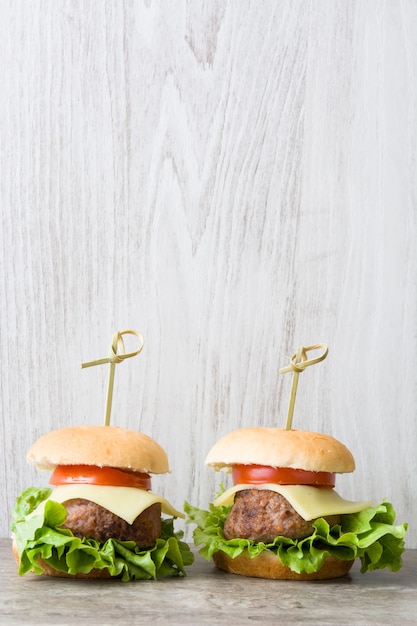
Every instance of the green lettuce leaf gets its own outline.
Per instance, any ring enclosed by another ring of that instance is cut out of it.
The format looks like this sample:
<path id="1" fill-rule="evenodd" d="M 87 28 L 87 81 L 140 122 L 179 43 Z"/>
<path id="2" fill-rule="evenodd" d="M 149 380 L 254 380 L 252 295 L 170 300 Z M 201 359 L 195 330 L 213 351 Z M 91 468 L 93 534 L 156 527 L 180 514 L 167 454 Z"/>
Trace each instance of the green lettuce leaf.
<path id="1" fill-rule="evenodd" d="M 387 567 L 393 571 L 398 571 L 402 565 L 402 554 L 405 548 L 403 539 L 407 529 L 407 524 L 393 525 L 396 515 L 390 502 L 383 501 L 379 506 L 369 508 L 356 514 L 342 515 L 340 524 L 331 528 L 325 519 L 319 518 L 313 523 L 314 531 L 312 535 L 303 539 L 292 539 L 280 536 L 276 537 L 272 543 L 255 542 L 239 538 L 228 540 L 224 537 L 223 531 L 224 523 L 232 506 L 217 507 L 210 503 L 208 511 L 197 508 L 186 502 L 183 507 L 187 515 L 187 523 L 197 524 L 192 534 L 196 546 L 204 545 L 198 552 L 209 561 L 215 552 L 222 551 L 233 559 L 246 550 L 252 559 L 266 549 L 277 555 L 282 563 L 297 573 L 312 573 L 319 570 L 327 556 L 331 555 L 344 560 L 361 559 L 361 573 Z"/>
<path id="2" fill-rule="evenodd" d="M 187 543 L 181 541 L 183 533 L 174 531 L 174 518 L 162 519 L 162 532 L 154 547 L 148 550 L 140 550 L 133 541 L 119 541 L 115 539 L 109 539 L 103 543 L 93 539 L 75 537 L 70 530 L 62 528 L 66 515 L 65 507 L 48 499 L 41 513 L 33 513 L 38 505 L 50 495 L 51 489 L 28 488 L 18 496 L 12 515 L 12 523 L 11 528 L 14 535 L 20 557 L 19 574 L 23 575 L 31 571 L 41 575 L 42 569 L 37 561 L 41 559 L 57 570 L 73 575 L 79 573 L 88 573 L 94 568 L 107 569 L 112 576 L 120 576 L 122 581 L 141 579 L 153 579 L 171 576 L 186 575 L 185 567 L 193 563 L 194 557 Z"/>

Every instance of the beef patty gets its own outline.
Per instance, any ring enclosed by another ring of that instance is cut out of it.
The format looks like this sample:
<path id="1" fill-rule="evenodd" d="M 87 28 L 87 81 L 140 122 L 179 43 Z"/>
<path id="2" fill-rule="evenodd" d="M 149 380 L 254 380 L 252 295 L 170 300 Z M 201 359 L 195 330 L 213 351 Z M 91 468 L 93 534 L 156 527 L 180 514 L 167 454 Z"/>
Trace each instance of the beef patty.
<path id="1" fill-rule="evenodd" d="M 132 540 L 142 549 L 147 549 L 154 546 L 157 538 L 161 536 L 161 503 L 155 503 L 146 509 L 134 520 L 133 524 L 129 524 L 121 518 L 115 515 L 108 510 L 90 501 L 82 499 L 73 499 L 63 503 L 68 513 L 63 527 L 71 530 L 75 536 L 92 538 L 102 542 L 112 538 L 124 541 Z"/>
<path id="2" fill-rule="evenodd" d="M 236 492 L 234 503 L 224 525 L 224 534 L 226 539 L 243 538 L 258 542 L 270 543 L 278 536 L 284 536 L 290 538 L 305 538 L 313 533 L 313 520 L 309 521 L 304 520 L 286 499 L 281 495 L 273 491 L 264 489 L 248 489 Z M 325 520 L 332 526 L 339 522 L 339 516 L 328 516 Z"/>

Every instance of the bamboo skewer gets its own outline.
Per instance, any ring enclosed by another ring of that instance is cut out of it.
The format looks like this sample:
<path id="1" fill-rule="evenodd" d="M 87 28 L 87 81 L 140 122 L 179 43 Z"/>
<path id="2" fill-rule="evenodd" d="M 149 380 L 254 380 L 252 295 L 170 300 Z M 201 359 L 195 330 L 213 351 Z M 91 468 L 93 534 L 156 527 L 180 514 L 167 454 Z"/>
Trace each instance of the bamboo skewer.
<path id="1" fill-rule="evenodd" d="M 110 367 L 108 381 L 106 403 L 105 416 L 104 425 L 110 425 L 110 418 L 112 405 L 115 370 L 116 364 L 123 362 L 125 359 L 133 357 L 139 354 L 143 348 L 144 342 L 142 335 L 136 331 L 132 330 L 126 330 L 124 331 L 113 333 L 110 348 L 110 352 L 109 356 L 104 358 L 82 363 L 81 367 L 84 368 L 109 363 Z M 134 335 L 140 339 L 140 347 L 134 352 L 126 353 L 123 338 L 126 334 Z"/>
<path id="2" fill-rule="evenodd" d="M 317 363 L 325 359 L 328 353 L 328 348 L 327 344 L 316 344 L 306 347 L 301 346 L 297 350 L 291 357 L 289 365 L 279 369 L 279 374 L 284 374 L 289 372 L 293 372 L 293 376 L 289 402 L 285 430 L 291 430 L 296 396 L 298 385 L 299 374 L 304 371 L 306 367 Z M 320 349 L 325 351 L 319 356 L 309 360 L 307 358 L 307 352 Z"/>

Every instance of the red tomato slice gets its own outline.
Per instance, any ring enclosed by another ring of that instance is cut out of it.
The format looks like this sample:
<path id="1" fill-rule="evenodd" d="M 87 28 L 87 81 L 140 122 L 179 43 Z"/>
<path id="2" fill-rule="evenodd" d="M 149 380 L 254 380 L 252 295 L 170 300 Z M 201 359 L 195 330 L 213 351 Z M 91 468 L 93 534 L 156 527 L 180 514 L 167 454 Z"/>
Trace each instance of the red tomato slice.
<path id="1" fill-rule="evenodd" d="M 232 474 L 234 485 L 243 483 L 252 484 L 257 484 L 272 483 L 286 485 L 305 485 L 335 487 L 335 473 L 307 471 L 306 470 L 287 468 L 276 468 L 268 466 L 256 465 L 234 465 L 232 469 Z"/>
<path id="2" fill-rule="evenodd" d="M 135 487 L 146 490 L 151 490 L 151 478 L 149 474 L 130 471 L 125 471 L 109 467 L 102 467 L 86 465 L 58 465 L 55 469 L 49 482 L 54 485 L 75 484 L 89 484 L 115 486 Z"/>

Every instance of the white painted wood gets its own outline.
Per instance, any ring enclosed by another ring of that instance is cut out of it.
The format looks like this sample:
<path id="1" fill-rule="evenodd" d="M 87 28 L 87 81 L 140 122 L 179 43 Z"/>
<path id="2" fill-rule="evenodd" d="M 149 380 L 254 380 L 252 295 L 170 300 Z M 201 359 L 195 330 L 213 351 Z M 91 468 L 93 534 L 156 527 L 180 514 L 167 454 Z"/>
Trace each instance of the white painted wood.
<path id="1" fill-rule="evenodd" d="M 9 536 L 10 510 L 20 489 L 49 479 L 25 464 L 25 452 L 42 432 L 72 424 L 103 422 L 108 366 L 81 370 L 81 362 L 106 355 L 112 332 L 132 328 L 142 332 L 146 345 L 141 355 L 117 366 L 111 423 L 148 432 L 168 450 L 173 474 L 155 479 L 154 486 L 180 507 L 185 499 L 204 507 L 221 479 L 203 466 L 207 451 L 220 435 L 240 425 L 284 425 L 292 376 L 277 373 L 297 346 L 326 341 L 330 349 L 327 360 L 303 373 L 300 380 L 293 426 L 332 433 L 353 449 L 358 471 L 339 480 L 339 491 L 349 498 L 392 499 L 400 521 L 410 522 L 407 547 L 416 547 L 416 214 L 416 2 L 382 1 L 145 2 L 3 1 L 0 8 L 1 118 L 1 387 L 0 536 Z"/>

